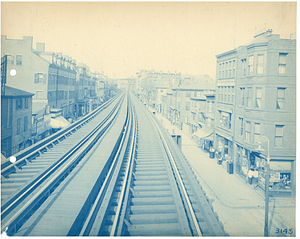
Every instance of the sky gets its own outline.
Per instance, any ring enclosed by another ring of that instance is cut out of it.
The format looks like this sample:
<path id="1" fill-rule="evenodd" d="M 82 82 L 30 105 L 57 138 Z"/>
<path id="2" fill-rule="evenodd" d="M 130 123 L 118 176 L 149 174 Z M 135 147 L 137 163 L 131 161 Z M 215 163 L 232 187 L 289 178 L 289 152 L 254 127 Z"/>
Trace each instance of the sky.
<path id="1" fill-rule="evenodd" d="M 193 74 L 198 75 L 207 74 L 214 79 L 216 74 L 216 55 L 231 50 L 240 45 L 249 43 L 255 35 L 255 29 L 273 29 L 273 33 L 286 37 L 296 32 L 296 2 L 157 2 L 50 2 L 1 2 L 1 35 L 7 35 L 7 39 L 21 39 L 25 36 L 33 36 L 34 48 L 36 42 L 45 42 L 46 51 L 59 52 L 70 56 L 78 62 L 82 62 L 89 66 L 91 71 L 104 72 L 109 78 L 125 78 L 134 76 L 142 69 L 187 74 Z"/>

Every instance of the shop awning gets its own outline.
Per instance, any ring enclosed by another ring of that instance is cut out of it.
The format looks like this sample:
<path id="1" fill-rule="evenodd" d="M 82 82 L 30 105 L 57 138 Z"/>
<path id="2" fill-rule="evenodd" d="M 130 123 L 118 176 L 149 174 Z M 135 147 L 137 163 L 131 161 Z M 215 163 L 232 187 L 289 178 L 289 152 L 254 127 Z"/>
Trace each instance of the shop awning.
<path id="1" fill-rule="evenodd" d="M 210 136 L 204 137 L 202 139 L 210 141 L 214 141 L 213 134 L 208 135 Z"/>
<path id="2" fill-rule="evenodd" d="M 198 131 L 193 134 L 193 135 L 201 139 L 203 139 L 201 138 L 209 140 L 208 136 L 209 137 L 211 136 L 212 139 L 213 130 L 215 129 L 205 126 L 203 128 L 196 130 Z"/>
<path id="3" fill-rule="evenodd" d="M 52 128 L 57 129 L 63 128 L 69 125 L 70 124 L 63 116 L 59 116 L 55 118 L 51 118 L 51 122 L 50 124 Z"/>

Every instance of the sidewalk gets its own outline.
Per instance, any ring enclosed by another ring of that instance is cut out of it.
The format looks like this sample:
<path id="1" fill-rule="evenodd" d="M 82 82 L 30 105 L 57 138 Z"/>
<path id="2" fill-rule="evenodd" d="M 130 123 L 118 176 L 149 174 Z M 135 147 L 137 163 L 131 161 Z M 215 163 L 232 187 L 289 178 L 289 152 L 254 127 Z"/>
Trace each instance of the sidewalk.
<path id="1" fill-rule="evenodd" d="M 219 220 L 223 223 L 225 231 L 231 236 L 263 236 L 264 232 L 265 208 L 264 191 L 247 183 L 245 179 L 236 174 L 228 174 L 226 168 L 226 164 L 218 165 L 216 159 L 210 159 L 209 154 L 205 152 L 197 146 L 196 142 L 192 141 L 189 136 L 184 133 L 175 126 L 170 123 L 167 119 L 156 113 L 156 116 L 170 133 L 174 132 L 182 136 L 182 151 L 196 173 L 197 177 L 213 206 L 214 210 L 219 215 Z M 270 197 L 269 212 L 269 236 L 295 236 L 295 200 L 291 198 L 277 198 Z"/>

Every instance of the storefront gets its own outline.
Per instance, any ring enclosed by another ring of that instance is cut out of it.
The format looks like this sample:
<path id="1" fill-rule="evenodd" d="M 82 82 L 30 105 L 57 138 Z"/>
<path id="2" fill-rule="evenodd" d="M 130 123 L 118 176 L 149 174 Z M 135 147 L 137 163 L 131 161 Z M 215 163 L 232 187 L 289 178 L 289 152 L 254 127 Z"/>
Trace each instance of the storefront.
<path id="1" fill-rule="evenodd" d="M 223 158 L 223 160 L 227 160 L 229 161 L 233 160 L 233 142 L 227 138 L 224 137 L 218 134 L 216 134 L 216 143 L 215 148 L 216 146 L 217 157 L 219 158 Z"/>
<path id="2" fill-rule="evenodd" d="M 286 195 L 287 196 L 291 195 L 292 189 L 294 187 L 292 177 L 293 177 L 292 172 L 292 162 L 288 161 L 272 161 L 272 159 L 271 158 L 270 165 L 270 170 L 269 187 L 270 195 L 276 196 L 278 195 L 282 196 Z M 258 184 L 264 191 L 265 187 L 266 167 L 266 159 L 258 156 L 256 156 L 256 160 L 258 167 Z"/>
<path id="3" fill-rule="evenodd" d="M 255 178 L 257 178 L 257 173 L 258 167 L 257 165 L 258 161 L 256 160 L 255 153 L 239 145 L 237 145 L 236 156 L 236 172 L 241 175 L 245 177 L 249 176 L 249 170 L 255 171 L 254 176 L 255 174 Z"/>
<path id="4" fill-rule="evenodd" d="M 213 133 L 214 129 L 206 126 L 202 127 L 204 128 L 200 128 L 193 134 L 193 138 L 195 138 L 199 146 L 205 150 L 205 151 L 209 152 L 213 147 Z"/>

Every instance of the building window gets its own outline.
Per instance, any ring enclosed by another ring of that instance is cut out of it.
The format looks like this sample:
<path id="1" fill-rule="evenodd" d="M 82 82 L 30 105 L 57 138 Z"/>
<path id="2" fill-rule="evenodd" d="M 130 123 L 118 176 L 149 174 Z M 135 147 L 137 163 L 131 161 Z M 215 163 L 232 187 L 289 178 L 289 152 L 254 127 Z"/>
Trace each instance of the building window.
<path id="1" fill-rule="evenodd" d="M 231 103 L 234 103 L 234 87 L 232 87 L 234 86 L 230 87 L 231 91 Z"/>
<path id="2" fill-rule="evenodd" d="M 213 112 L 213 105 L 212 101 L 208 101 L 207 104 L 207 112 Z"/>
<path id="3" fill-rule="evenodd" d="M 16 65 L 22 65 L 22 55 L 16 55 Z"/>
<path id="4" fill-rule="evenodd" d="M 224 99 L 223 98 L 224 92 L 224 88 L 225 87 L 221 86 L 221 101 L 222 103 Z"/>
<path id="5" fill-rule="evenodd" d="M 7 61 L 12 65 L 14 65 L 14 56 L 10 55 L 7 56 Z"/>
<path id="6" fill-rule="evenodd" d="M 224 112 L 220 111 L 220 123 L 219 125 L 223 128 L 229 130 L 231 129 L 231 113 Z"/>
<path id="7" fill-rule="evenodd" d="M 226 62 L 226 72 L 225 77 L 228 77 L 228 62 Z"/>
<path id="8" fill-rule="evenodd" d="M 224 86 L 224 102 L 227 102 L 227 86 Z"/>
<path id="9" fill-rule="evenodd" d="M 232 63 L 233 62 L 229 61 L 229 77 L 231 77 L 232 69 Z"/>
<path id="10" fill-rule="evenodd" d="M 254 143 L 258 143 L 260 138 L 261 127 L 260 123 L 255 123 L 254 126 Z"/>
<path id="11" fill-rule="evenodd" d="M 186 92 L 186 97 L 191 97 L 191 92 L 189 91 Z"/>
<path id="12" fill-rule="evenodd" d="M 283 145 L 283 129 L 284 125 L 275 125 L 275 147 L 282 147 Z"/>
<path id="13" fill-rule="evenodd" d="M 219 78 L 223 77 L 222 76 L 222 64 L 219 64 Z"/>
<path id="14" fill-rule="evenodd" d="M 246 59 L 242 59 L 241 62 L 242 60 L 242 72 L 243 76 L 246 76 Z"/>
<path id="15" fill-rule="evenodd" d="M 185 105 L 185 110 L 188 111 L 190 110 L 190 102 L 186 102 Z"/>
<path id="16" fill-rule="evenodd" d="M 232 63 L 233 73 L 233 77 L 235 77 L 235 68 L 236 68 L 235 64 L 235 60 L 234 59 Z"/>
<path id="17" fill-rule="evenodd" d="M 24 132 L 26 132 L 28 128 L 28 116 L 25 116 L 24 119 Z"/>
<path id="18" fill-rule="evenodd" d="M 252 87 L 248 87 L 247 90 L 247 96 L 246 107 L 252 107 Z"/>
<path id="19" fill-rule="evenodd" d="M 23 101 L 20 97 L 20 99 L 16 99 L 16 110 L 22 109 L 23 107 Z"/>
<path id="20" fill-rule="evenodd" d="M 20 118 L 18 119 L 17 120 L 17 135 L 21 134 L 20 133 L 21 125 L 21 118 Z"/>
<path id="21" fill-rule="evenodd" d="M 244 134 L 244 123 L 243 118 L 239 118 L 240 122 L 240 136 L 243 136 Z"/>
<path id="22" fill-rule="evenodd" d="M 223 62 L 222 64 L 222 76 L 224 79 L 225 68 L 225 64 Z"/>
<path id="23" fill-rule="evenodd" d="M 285 74 L 286 68 L 286 55 L 288 54 L 284 53 L 279 53 L 279 74 Z"/>
<path id="24" fill-rule="evenodd" d="M 43 91 L 36 91 L 36 99 L 42 99 L 43 97 Z"/>
<path id="25" fill-rule="evenodd" d="M 246 141 L 250 142 L 250 138 L 251 130 L 250 131 L 251 125 L 249 121 L 244 122 L 246 123 L 245 128 L 245 137 Z"/>
<path id="26" fill-rule="evenodd" d="M 253 74 L 253 56 L 249 56 L 248 66 L 248 70 L 249 74 Z"/>
<path id="27" fill-rule="evenodd" d="M 241 106 L 245 106 L 245 89 L 243 86 L 241 89 L 240 87 L 241 97 Z"/>
<path id="28" fill-rule="evenodd" d="M 262 108 L 262 88 L 256 88 L 255 103 L 255 107 L 258 108 Z"/>
<path id="29" fill-rule="evenodd" d="M 263 74 L 264 72 L 264 55 L 260 54 L 262 55 L 258 55 L 257 58 L 257 74 Z"/>
<path id="30" fill-rule="evenodd" d="M 28 101 L 29 103 L 29 98 L 25 98 L 25 108 L 28 108 L 29 104 Z"/>
<path id="31" fill-rule="evenodd" d="M 191 116 L 192 114 L 192 120 L 195 120 L 196 118 L 196 114 L 192 112 Z"/>
<path id="32" fill-rule="evenodd" d="M 277 88 L 277 100 L 276 109 L 278 109 L 283 110 L 285 107 L 285 90 L 287 89 L 283 88 Z"/>
<path id="33" fill-rule="evenodd" d="M 39 73 L 35 74 L 35 76 L 34 83 L 37 84 L 46 84 L 46 80 L 43 73 Z"/>

